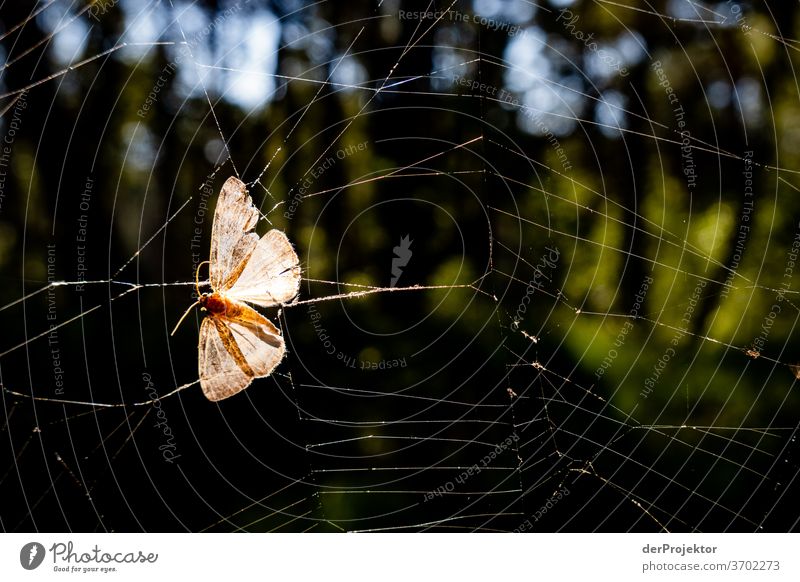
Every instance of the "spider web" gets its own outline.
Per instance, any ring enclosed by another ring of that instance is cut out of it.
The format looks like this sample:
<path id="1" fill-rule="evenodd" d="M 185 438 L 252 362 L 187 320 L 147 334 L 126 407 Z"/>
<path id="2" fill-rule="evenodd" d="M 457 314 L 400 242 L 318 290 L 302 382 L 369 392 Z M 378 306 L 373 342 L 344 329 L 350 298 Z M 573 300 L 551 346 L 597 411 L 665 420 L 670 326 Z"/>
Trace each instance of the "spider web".
<path id="1" fill-rule="evenodd" d="M 3 135 L 13 135 L 9 159 L 17 173 L 0 200 L 5 280 L 0 309 L 6 331 L 0 349 L 5 459 L 0 462 L 3 531 L 433 531 L 784 531 L 794 529 L 798 513 L 787 508 L 797 473 L 794 332 L 798 319 L 794 274 L 800 229 L 793 203 L 798 173 L 785 124 L 798 90 L 792 64 L 798 44 L 779 30 L 787 11 L 680 2 L 650 4 L 487 2 L 420 5 L 433 16 L 399 18 L 400 2 L 345 9 L 329 3 L 221 4 L 215 12 L 196 4 L 120 1 L 107 9 L 50 0 L 5 23 Z M 220 405 L 205 401 L 197 384 L 195 332 L 202 314 L 170 339 L 169 331 L 193 297 L 195 269 L 206 259 L 215 194 L 232 173 L 245 180 L 264 217 L 258 231 L 281 227 L 297 246 L 304 272 L 298 301 L 266 314 L 282 328 L 289 354 L 275 374 Z M 56 135 L 48 124 L 50 108 L 73 113 L 71 136 Z M 714 69 L 690 51 L 714 45 Z M 667 55 L 650 51 L 665 36 L 680 50 Z M 597 29 L 604 54 L 584 40 Z M 730 77 L 705 75 L 722 67 Z"/>

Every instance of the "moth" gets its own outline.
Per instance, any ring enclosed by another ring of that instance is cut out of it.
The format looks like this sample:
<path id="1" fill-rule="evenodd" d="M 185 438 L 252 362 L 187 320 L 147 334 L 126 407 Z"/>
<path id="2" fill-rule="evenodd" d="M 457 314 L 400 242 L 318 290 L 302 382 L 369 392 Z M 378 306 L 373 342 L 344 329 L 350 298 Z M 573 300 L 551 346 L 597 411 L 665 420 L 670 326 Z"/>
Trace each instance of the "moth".
<path id="1" fill-rule="evenodd" d="M 199 299 L 182 316 L 173 333 L 194 306 L 199 305 L 206 314 L 200 328 L 198 348 L 198 367 L 200 384 L 204 394 L 212 402 L 231 397 L 249 386 L 254 379 L 270 375 L 285 355 L 285 344 L 280 331 L 275 325 L 248 304 L 266 307 L 286 304 L 297 295 L 301 277 L 298 257 L 285 234 L 277 229 L 270 230 L 261 238 L 254 231 L 260 213 L 255 207 L 244 183 L 236 177 L 231 177 L 224 183 L 218 198 L 213 220 L 210 259 L 198 265 L 198 280 L 200 265 L 209 263 L 211 293 L 200 293 L 197 281 Z"/>

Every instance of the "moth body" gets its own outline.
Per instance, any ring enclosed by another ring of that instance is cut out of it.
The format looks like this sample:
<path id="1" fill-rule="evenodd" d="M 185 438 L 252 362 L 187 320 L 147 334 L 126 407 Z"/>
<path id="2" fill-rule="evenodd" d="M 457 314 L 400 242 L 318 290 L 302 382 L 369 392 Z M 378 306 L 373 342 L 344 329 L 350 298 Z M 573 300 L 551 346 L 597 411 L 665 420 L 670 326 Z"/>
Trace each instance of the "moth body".
<path id="1" fill-rule="evenodd" d="M 199 302 L 201 307 L 206 309 L 207 312 L 213 315 L 232 317 L 234 318 L 241 312 L 241 308 L 237 301 L 229 299 L 217 292 L 205 293 L 200 297 Z"/>
<path id="2" fill-rule="evenodd" d="M 200 384 L 204 394 L 211 401 L 223 400 L 247 388 L 254 379 L 269 376 L 285 356 L 285 344 L 280 329 L 248 304 L 269 307 L 284 305 L 295 297 L 299 289 L 301 275 L 298 257 L 285 234 L 273 228 L 262 237 L 253 232 L 260 215 L 247 191 L 246 185 L 236 177 L 231 177 L 224 184 L 217 201 L 212 229 L 209 275 L 212 292 L 201 294 L 197 302 L 208 313 L 201 325 L 198 344 L 198 368 Z"/>

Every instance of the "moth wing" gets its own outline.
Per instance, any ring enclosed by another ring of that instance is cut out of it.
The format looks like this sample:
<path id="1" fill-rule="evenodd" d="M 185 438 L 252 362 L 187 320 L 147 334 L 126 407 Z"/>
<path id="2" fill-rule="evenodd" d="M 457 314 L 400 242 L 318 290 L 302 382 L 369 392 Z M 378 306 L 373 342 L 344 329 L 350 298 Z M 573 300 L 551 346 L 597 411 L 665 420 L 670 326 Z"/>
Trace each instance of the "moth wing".
<path id="1" fill-rule="evenodd" d="M 234 395 L 248 387 L 254 378 L 268 376 L 281 361 L 285 352 L 285 345 L 279 330 L 268 320 L 250 308 L 242 306 L 248 310 L 242 318 L 233 319 L 217 316 L 207 316 L 201 326 L 198 350 L 199 375 L 201 387 L 206 397 L 212 401 L 218 401 Z"/>
<path id="2" fill-rule="evenodd" d="M 230 177 L 225 182 L 218 197 L 213 220 L 210 259 L 210 279 L 213 289 L 224 291 L 233 286 L 246 265 L 248 259 L 257 246 L 260 237 L 253 232 L 259 217 L 259 212 L 255 207 L 244 183 L 236 177 Z"/>
<path id="3" fill-rule="evenodd" d="M 800 379 L 800 365 L 796 364 L 792 365 L 789 365 L 789 369 L 790 369 L 797 379 Z"/>
<path id="4" fill-rule="evenodd" d="M 259 241 L 246 263 L 243 270 L 233 286 L 226 291 L 226 296 L 265 307 L 286 303 L 297 295 L 301 278 L 301 274 L 298 257 L 286 235 L 276 228 L 266 233 Z"/>

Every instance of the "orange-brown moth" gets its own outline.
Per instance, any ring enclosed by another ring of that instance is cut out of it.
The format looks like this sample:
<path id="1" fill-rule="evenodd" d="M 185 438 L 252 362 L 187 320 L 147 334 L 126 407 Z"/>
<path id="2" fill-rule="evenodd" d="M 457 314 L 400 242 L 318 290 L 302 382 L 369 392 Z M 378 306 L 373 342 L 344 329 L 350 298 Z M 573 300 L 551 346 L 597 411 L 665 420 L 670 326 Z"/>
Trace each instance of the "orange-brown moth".
<path id="1" fill-rule="evenodd" d="M 213 220 L 209 266 L 211 293 L 200 294 L 199 300 L 187 310 L 178 325 L 196 304 L 207 313 L 200 328 L 198 351 L 199 380 L 204 394 L 210 401 L 218 401 L 234 395 L 249 386 L 253 379 L 270 375 L 285 355 L 285 344 L 279 329 L 247 303 L 267 307 L 285 304 L 297 296 L 301 277 L 298 258 L 285 233 L 275 229 L 269 231 L 261 238 L 253 231 L 260 216 L 244 183 L 236 177 L 230 177 L 223 186 L 218 199 Z"/>

